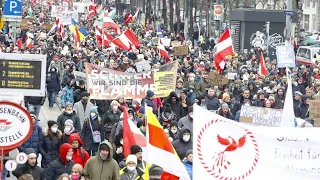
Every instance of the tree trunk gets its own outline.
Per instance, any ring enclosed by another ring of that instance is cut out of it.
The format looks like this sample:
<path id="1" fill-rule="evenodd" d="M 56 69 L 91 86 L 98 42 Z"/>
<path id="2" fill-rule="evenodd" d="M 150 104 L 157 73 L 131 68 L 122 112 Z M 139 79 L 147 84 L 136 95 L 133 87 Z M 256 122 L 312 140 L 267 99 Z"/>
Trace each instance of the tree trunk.
<path id="1" fill-rule="evenodd" d="M 180 26 L 181 22 L 180 11 L 180 0 L 176 0 L 176 10 L 177 22 L 176 20 L 177 25 L 176 30 L 177 31 L 176 34 L 180 33 Z"/>
<path id="2" fill-rule="evenodd" d="M 189 32 L 190 42 L 191 40 L 193 47 L 194 45 L 194 36 L 193 38 L 194 32 L 194 27 L 193 20 L 194 22 L 193 14 L 193 10 L 194 4 L 193 0 L 190 0 L 190 15 L 189 13 L 190 17 L 190 27 Z"/>
<path id="3" fill-rule="evenodd" d="M 169 0 L 169 4 L 170 8 L 169 6 L 170 10 L 170 32 L 174 33 L 172 32 L 174 32 L 173 23 L 173 16 L 174 12 L 173 3 L 174 0 Z"/>
<path id="4" fill-rule="evenodd" d="M 162 17 L 164 20 L 164 24 L 168 25 L 166 24 L 168 23 L 167 16 L 167 10 L 166 5 L 167 7 L 166 0 L 162 0 L 163 2 Z"/>

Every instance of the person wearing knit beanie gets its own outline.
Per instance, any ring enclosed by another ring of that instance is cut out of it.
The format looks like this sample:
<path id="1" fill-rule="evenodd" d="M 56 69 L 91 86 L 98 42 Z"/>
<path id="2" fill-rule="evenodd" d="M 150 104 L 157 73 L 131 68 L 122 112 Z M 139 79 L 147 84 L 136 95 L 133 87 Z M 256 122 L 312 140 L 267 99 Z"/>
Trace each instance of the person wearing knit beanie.
<path id="1" fill-rule="evenodd" d="M 152 165 L 149 169 L 149 178 L 153 178 L 156 179 L 156 178 L 160 180 L 161 177 L 163 173 L 163 168 L 157 165 Z"/>
<path id="2" fill-rule="evenodd" d="M 47 123 L 49 129 L 51 129 L 52 126 L 57 125 L 57 122 L 53 120 L 49 120 Z"/>
<path id="3" fill-rule="evenodd" d="M 154 96 L 154 92 L 151 90 L 147 90 L 146 95 L 147 97 L 152 98 Z"/>
<path id="4" fill-rule="evenodd" d="M 91 120 L 96 120 L 98 116 L 98 110 L 96 106 L 93 106 L 90 110 L 90 116 Z"/>
<path id="5" fill-rule="evenodd" d="M 126 160 L 126 164 L 130 163 L 130 162 L 135 164 L 136 166 L 137 164 L 137 157 L 135 155 L 131 154 L 127 156 Z"/>
<path id="6" fill-rule="evenodd" d="M 222 101 L 227 103 L 230 102 L 230 95 L 227 93 L 223 93 L 222 97 Z"/>
<path id="7" fill-rule="evenodd" d="M 71 178 L 73 180 L 80 180 L 83 173 L 83 169 L 82 165 L 78 164 L 74 164 L 76 165 L 73 165 L 72 169 Z"/>
<path id="8" fill-rule="evenodd" d="M 143 152 L 141 147 L 137 145 L 132 145 L 130 148 L 130 154 L 135 155 L 137 157 L 138 165 L 141 165 L 142 161 L 142 152 Z"/>

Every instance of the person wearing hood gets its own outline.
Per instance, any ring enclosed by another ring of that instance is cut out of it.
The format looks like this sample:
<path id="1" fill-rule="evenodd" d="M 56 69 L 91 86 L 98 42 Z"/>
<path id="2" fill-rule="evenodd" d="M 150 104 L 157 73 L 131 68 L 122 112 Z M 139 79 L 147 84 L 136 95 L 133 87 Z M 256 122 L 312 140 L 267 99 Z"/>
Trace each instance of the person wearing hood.
<path id="1" fill-rule="evenodd" d="M 295 117 L 297 117 L 303 119 L 309 118 L 309 108 L 310 98 L 311 100 L 310 96 L 304 96 L 303 95 L 301 104 L 295 107 L 294 109 Z"/>
<path id="2" fill-rule="evenodd" d="M 178 120 L 175 113 L 172 111 L 171 106 L 168 102 L 167 104 L 165 104 L 164 110 L 161 114 L 159 120 L 161 125 L 165 127 L 165 128 L 168 127 L 168 126 L 171 122 L 176 121 Z"/>
<path id="3" fill-rule="evenodd" d="M 178 122 L 178 124 L 179 128 L 186 127 L 191 130 L 192 133 L 193 131 L 193 106 L 190 106 L 188 109 L 188 115 L 185 115 L 187 116 L 181 118 Z"/>
<path id="4" fill-rule="evenodd" d="M 94 105 L 89 101 L 89 97 L 90 95 L 87 91 L 83 91 L 81 95 L 81 101 L 75 103 L 74 105 L 74 109 L 80 120 L 80 127 L 83 127 L 83 124 L 86 118 L 89 117 L 90 117 L 90 111 L 91 109 Z"/>
<path id="5" fill-rule="evenodd" d="M 193 179 L 193 173 L 192 175 L 193 167 L 193 150 L 188 150 L 186 154 L 186 158 L 183 161 L 183 163 L 188 173 L 191 180 Z"/>
<path id="6" fill-rule="evenodd" d="M 120 180 L 143 180 L 143 176 L 144 172 L 142 169 L 137 166 L 137 157 L 134 155 L 130 154 L 126 159 L 126 167 L 120 170 Z"/>
<path id="7" fill-rule="evenodd" d="M 191 137 L 192 132 L 191 131 L 188 127 L 182 127 L 180 130 L 179 135 L 179 139 L 175 140 L 172 144 L 176 151 L 180 159 L 184 159 L 186 156 L 187 151 L 193 148 L 193 145 Z"/>
<path id="8" fill-rule="evenodd" d="M 68 120 L 72 120 L 73 124 L 73 127 L 79 132 L 81 129 L 80 121 L 79 117 L 73 109 L 73 107 L 72 103 L 68 102 L 67 102 L 65 107 L 65 111 L 60 115 L 58 116 L 57 121 L 57 125 L 58 123 L 59 130 L 64 131 L 65 126 L 65 122 Z"/>
<path id="9" fill-rule="evenodd" d="M 73 96 L 74 92 L 72 86 L 72 80 L 70 79 L 68 79 L 65 86 L 62 91 L 61 96 L 61 103 L 62 111 L 64 111 L 67 104 L 67 102 L 70 102 L 73 106 L 74 102 L 74 94 Z"/>
<path id="10" fill-rule="evenodd" d="M 18 164 L 17 168 L 11 173 L 17 178 L 19 178 L 24 174 L 28 174 L 32 175 L 33 179 L 38 180 L 45 180 L 45 173 L 44 169 L 38 166 L 37 165 L 37 154 L 34 150 L 33 148 L 26 148 L 24 151 L 24 152 L 27 156 L 27 162 L 23 164 Z"/>
<path id="11" fill-rule="evenodd" d="M 34 124 L 33 123 L 33 128 L 31 136 L 29 137 L 27 141 L 25 141 L 22 145 L 18 147 L 19 152 L 21 152 L 25 151 L 26 148 L 32 148 L 35 152 L 37 156 L 39 153 L 39 146 L 42 136 L 42 128 L 38 125 L 38 121 L 36 116 L 32 110 L 30 113 L 30 114 Z"/>
<path id="12" fill-rule="evenodd" d="M 163 104 L 170 104 L 172 112 L 176 115 L 176 119 L 179 119 L 184 116 L 183 115 L 184 110 L 182 104 L 179 99 L 175 92 L 171 92 L 169 96 L 165 99 L 164 98 Z"/>
<path id="13" fill-rule="evenodd" d="M 104 127 L 98 115 L 98 111 L 96 106 L 95 106 L 91 108 L 90 113 L 90 117 L 86 119 L 83 125 L 83 127 L 81 131 L 81 138 L 84 142 L 84 149 L 92 155 L 96 155 L 96 154 L 98 150 L 99 143 L 105 138 L 105 134 Z"/>
<path id="14" fill-rule="evenodd" d="M 58 179 L 59 176 L 65 173 L 70 174 L 71 174 L 72 170 L 72 168 L 75 164 L 76 163 L 72 160 L 73 150 L 73 149 L 71 145 L 67 143 L 65 143 L 60 146 L 60 150 L 59 157 L 55 159 L 55 160 L 51 162 L 46 170 L 46 180 L 54 180 Z"/>
<path id="15" fill-rule="evenodd" d="M 120 169 L 117 162 L 112 158 L 113 156 L 113 149 L 111 144 L 106 140 L 99 144 L 98 151 L 97 155 L 90 158 L 87 162 L 84 168 L 84 176 L 86 180 L 100 180 L 104 179 L 113 180 L 119 180 L 120 178 Z"/>
<path id="16" fill-rule="evenodd" d="M 56 68 L 53 66 L 52 66 L 48 73 L 46 77 L 47 91 L 48 95 L 49 107 L 53 107 L 53 106 L 55 102 L 56 95 L 60 90 L 61 89 L 59 73 L 58 73 Z"/>
<path id="17" fill-rule="evenodd" d="M 76 163 L 77 163 L 83 166 L 84 168 L 84 166 L 89 158 L 90 158 L 89 153 L 82 147 L 84 143 L 82 141 L 79 134 L 77 133 L 73 134 L 71 134 L 69 140 L 68 144 L 69 142 L 72 145 L 73 151 L 74 152 L 72 156 L 72 160 Z"/>
<path id="18" fill-rule="evenodd" d="M 208 79 L 208 75 L 207 74 L 203 74 L 202 80 L 196 85 L 196 89 L 199 95 L 205 94 L 206 90 L 206 87 L 211 84 L 209 83 Z"/>
<path id="19" fill-rule="evenodd" d="M 277 90 L 275 97 L 275 108 L 278 109 L 283 109 L 285 100 L 285 94 L 284 89 L 283 87 L 279 87 Z"/>
<path id="20" fill-rule="evenodd" d="M 256 97 L 256 99 L 254 103 L 254 106 L 261 107 L 265 106 L 264 105 L 265 100 L 264 93 L 261 89 L 257 94 Z"/>
<path id="21" fill-rule="evenodd" d="M 234 117 L 231 113 L 229 107 L 227 103 L 223 103 L 222 102 L 221 107 L 218 111 L 218 113 L 219 115 L 231 120 L 234 120 Z"/>
<path id="22" fill-rule="evenodd" d="M 76 86 L 76 88 L 74 92 L 74 101 L 75 103 L 79 102 L 82 98 L 82 93 L 85 92 L 86 92 L 85 82 L 84 80 L 80 80 L 79 82 L 79 86 Z"/>
<path id="23" fill-rule="evenodd" d="M 179 137 L 179 130 L 178 126 L 179 127 L 177 122 L 176 121 L 172 121 L 170 124 L 168 131 L 169 133 L 169 138 L 171 141 L 171 142 L 178 139 Z"/>
<path id="24" fill-rule="evenodd" d="M 50 120 L 46 123 L 48 124 L 48 129 L 45 129 L 43 133 L 43 137 L 42 137 L 39 145 L 39 149 L 41 156 L 42 154 L 42 159 L 41 166 L 46 169 L 49 163 L 56 159 L 59 155 L 59 148 L 61 144 L 62 133 L 58 128 L 57 122 L 52 120 Z"/>
<path id="25" fill-rule="evenodd" d="M 220 102 L 218 98 L 216 97 L 214 88 L 213 87 L 209 87 L 208 90 L 207 94 L 205 98 L 206 99 L 205 102 L 207 106 L 207 109 L 210 110 L 218 110 L 219 106 L 220 106 Z"/>

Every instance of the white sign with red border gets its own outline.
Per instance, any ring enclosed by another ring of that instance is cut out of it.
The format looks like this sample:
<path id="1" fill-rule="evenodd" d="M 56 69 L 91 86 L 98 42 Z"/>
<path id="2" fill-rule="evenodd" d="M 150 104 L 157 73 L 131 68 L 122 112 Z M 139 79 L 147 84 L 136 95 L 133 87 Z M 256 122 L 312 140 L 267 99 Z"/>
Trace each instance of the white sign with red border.
<path id="1" fill-rule="evenodd" d="M 30 136 L 32 132 L 33 126 L 33 122 L 29 112 L 19 105 L 15 103 L 6 101 L 0 101 L 0 149 L 2 149 L 5 151 L 9 151 L 23 144 Z"/>

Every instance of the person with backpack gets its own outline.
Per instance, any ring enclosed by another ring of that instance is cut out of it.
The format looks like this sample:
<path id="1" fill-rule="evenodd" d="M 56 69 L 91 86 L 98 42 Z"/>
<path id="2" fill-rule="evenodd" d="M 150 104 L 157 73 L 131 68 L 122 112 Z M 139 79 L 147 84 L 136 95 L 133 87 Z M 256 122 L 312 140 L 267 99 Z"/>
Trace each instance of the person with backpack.
<path id="1" fill-rule="evenodd" d="M 83 143 L 81 139 L 79 134 L 77 133 L 75 133 L 70 135 L 69 142 L 72 146 L 73 148 L 73 152 L 72 159 L 74 162 L 79 164 L 83 166 L 81 167 L 84 167 L 87 161 L 90 157 L 88 152 L 82 147 Z"/>
<path id="2" fill-rule="evenodd" d="M 93 156 L 95 156 L 98 150 L 99 145 L 101 141 L 103 141 L 105 137 L 104 134 L 105 133 L 103 124 L 101 121 L 101 120 L 98 115 L 98 111 L 96 106 L 95 106 L 91 108 L 90 113 L 90 117 L 85 119 L 81 133 L 81 138 L 84 142 L 84 144 L 83 148 Z"/>

